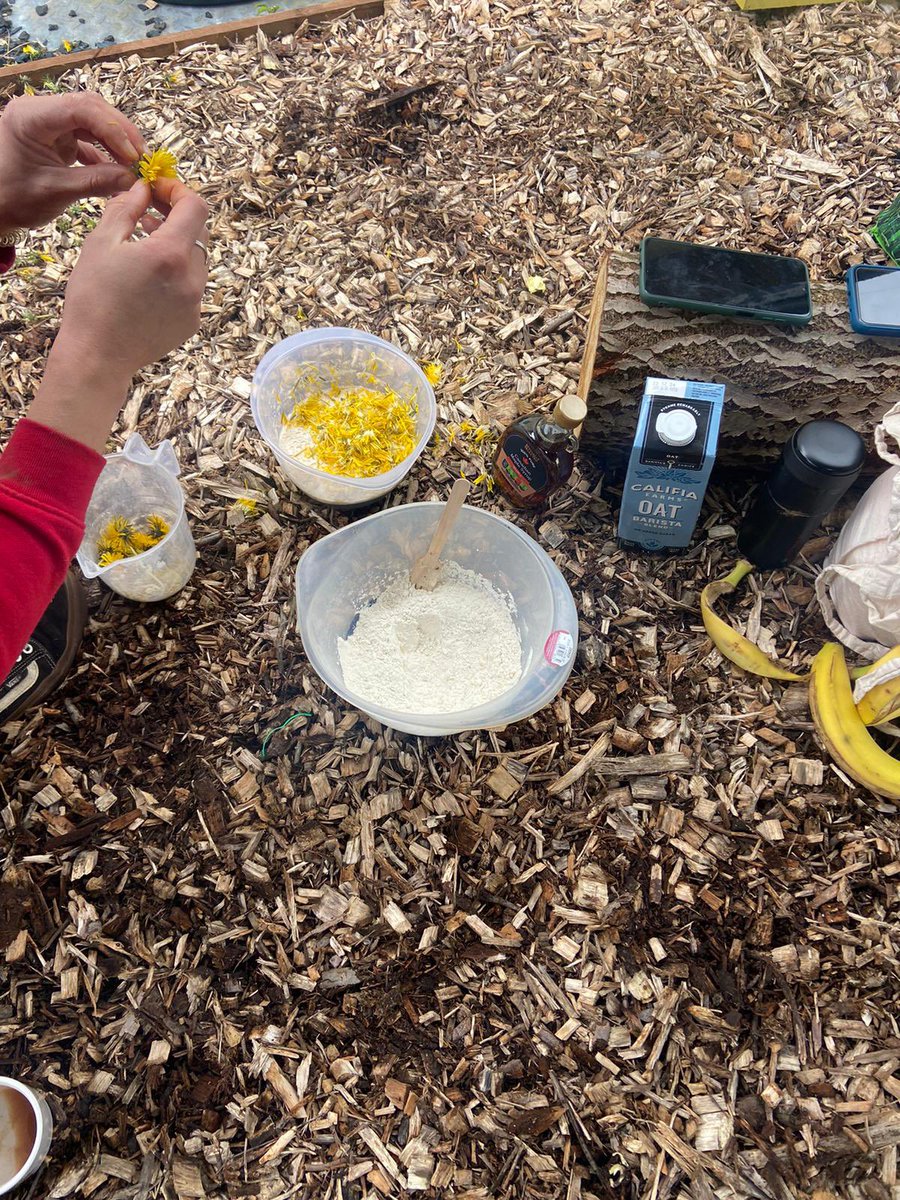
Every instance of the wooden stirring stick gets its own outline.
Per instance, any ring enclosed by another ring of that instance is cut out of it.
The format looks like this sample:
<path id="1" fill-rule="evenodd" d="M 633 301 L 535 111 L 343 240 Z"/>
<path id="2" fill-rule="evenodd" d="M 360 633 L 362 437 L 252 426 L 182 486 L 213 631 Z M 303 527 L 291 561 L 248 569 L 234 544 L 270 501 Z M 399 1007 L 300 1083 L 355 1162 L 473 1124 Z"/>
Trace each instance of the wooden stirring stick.
<path id="1" fill-rule="evenodd" d="M 439 580 L 441 567 L 440 556 L 456 521 L 469 491 L 469 481 L 460 477 L 454 484 L 427 551 L 413 565 L 410 572 L 411 583 L 418 589 L 433 591 Z"/>
<path id="2" fill-rule="evenodd" d="M 578 396 L 587 404 L 594 370 L 607 293 L 610 252 L 606 250 L 601 256 L 598 268 L 598 273 L 591 305 L 577 391 Z M 576 437 L 580 437 L 583 425 L 574 430 Z"/>

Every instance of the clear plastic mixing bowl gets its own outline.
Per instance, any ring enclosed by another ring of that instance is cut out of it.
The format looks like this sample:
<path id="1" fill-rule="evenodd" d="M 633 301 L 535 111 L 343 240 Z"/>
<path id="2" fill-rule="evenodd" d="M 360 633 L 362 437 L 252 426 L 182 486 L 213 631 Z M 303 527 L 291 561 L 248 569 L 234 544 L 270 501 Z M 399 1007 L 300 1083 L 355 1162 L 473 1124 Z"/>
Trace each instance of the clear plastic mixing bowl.
<path id="1" fill-rule="evenodd" d="M 367 333 L 341 328 L 325 328 L 294 335 L 275 345 L 264 357 L 255 371 L 251 395 L 251 408 L 255 424 L 288 478 L 309 497 L 324 504 L 349 508 L 369 504 L 392 490 L 407 475 L 433 432 L 436 415 L 435 393 L 417 364 L 396 346 Z M 307 374 L 326 388 L 336 382 L 341 388 L 367 384 L 374 375 L 380 386 L 392 388 L 399 396 L 414 398 L 417 405 L 417 442 L 412 452 L 389 472 L 367 478 L 354 478 L 329 474 L 287 454 L 281 446 L 282 416 L 290 413 L 297 399 L 291 392 L 299 376 Z"/>
<path id="2" fill-rule="evenodd" d="M 337 642 L 349 635 L 360 610 L 375 599 L 389 582 L 425 552 L 443 507 L 437 503 L 419 503 L 395 507 L 360 520 L 316 542 L 302 555 L 296 571 L 298 626 L 309 662 L 325 683 L 349 703 L 393 729 L 422 736 L 444 736 L 472 729 L 500 727 L 528 717 L 552 700 L 561 690 L 573 667 L 578 635 L 577 613 L 571 591 L 558 568 L 534 540 L 504 518 L 465 505 L 442 557 L 481 574 L 500 591 L 511 596 L 515 606 L 514 618 L 522 645 L 522 672 L 519 681 L 505 693 L 480 707 L 449 713 L 405 713 L 383 708 L 350 691 L 344 684 Z"/>

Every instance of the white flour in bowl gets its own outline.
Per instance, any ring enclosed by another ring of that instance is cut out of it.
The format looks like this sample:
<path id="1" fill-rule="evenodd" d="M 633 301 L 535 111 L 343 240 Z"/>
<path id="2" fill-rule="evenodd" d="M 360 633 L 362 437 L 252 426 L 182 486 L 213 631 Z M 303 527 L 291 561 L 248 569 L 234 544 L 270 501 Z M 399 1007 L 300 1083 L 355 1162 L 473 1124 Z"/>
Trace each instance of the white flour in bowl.
<path id="1" fill-rule="evenodd" d="M 312 451 L 313 441 L 312 435 L 306 427 L 283 425 L 280 431 L 279 439 L 282 450 L 290 457 L 315 465 Z"/>
<path id="2" fill-rule="evenodd" d="M 472 708 L 496 698 L 515 685 L 521 675 L 521 644 L 509 601 L 483 577 L 454 563 L 446 563 L 438 586 L 431 592 L 414 588 L 405 574 L 393 580 L 371 605 L 361 611 L 352 634 L 337 644 L 345 686 L 371 703 L 405 713 L 448 713 Z"/>

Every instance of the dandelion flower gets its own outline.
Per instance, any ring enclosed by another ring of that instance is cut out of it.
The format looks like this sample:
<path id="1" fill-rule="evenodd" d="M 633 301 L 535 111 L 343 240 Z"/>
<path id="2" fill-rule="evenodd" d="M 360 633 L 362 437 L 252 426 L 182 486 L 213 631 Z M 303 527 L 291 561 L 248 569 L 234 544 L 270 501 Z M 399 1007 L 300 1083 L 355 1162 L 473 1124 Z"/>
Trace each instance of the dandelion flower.
<path id="1" fill-rule="evenodd" d="M 258 503 L 253 497 L 237 497 L 236 504 L 249 516 L 253 516 L 257 514 Z"/>
<path id="2" fill-rule="evenodd" d="M 428 362 L 423 365 L 422 370 L 432 387 L 437 387 L 441 382 L 443 375 L 443 366 L 438 362 Z"/>
<path id="3" fill-rule="evenodd" d="M 132 540 L 132 545 L 135 553 L 139 554 L 154 547 L 160 540 L 151 534 L 137 531 Z"/>
<path id="4" fill-rule="evenodd" d="M 129 552 L 136 530 L 131 521 L 121 516 L 112 517 L 101 535 L 100 542 L 108 549 L 125 553 Z"/>
<path id="5" fill-rule="evenodd" d="M 158 514 L 150 514 L 146 519 L 147 526 L 150 533 L 157 541 L 160 540 L 168 534 L 170 530 L 170 524 L 166 519 Z"/>
<path id="6" fill-rule="evenodd" d="M 63 50 L 67 53 L 71 52 L 73 48 L 73 44 L 69 39 L 64 39 L 62 43 Z"/>
<path id="7" fill-rule="evenodd" d="M 30 44 L 26 44 L 22 49 L 22 54 L 30 59 L 34 59 L 40 57 L 41 53 L 41 50 L 35 47 Z"/>
<path id="8" fill-rule="evenodd" d="M 150 515 L 131 520 L 123 516 L 114 516 L 110 518 L 97 540 L 97 563 L 102 568 L 109 566 L 116 562 L 139 555 L 153 548 L 166 536 L 170 528 L 169 521 L 157 514 Z"/>
<path id="9" fill-rule="evenodd" d="M 152 185 L 160 178 L 177 178 L 177 161 L 173 153 L 163 147 L 145 155 L 134 166 L 139 178 Z"/>

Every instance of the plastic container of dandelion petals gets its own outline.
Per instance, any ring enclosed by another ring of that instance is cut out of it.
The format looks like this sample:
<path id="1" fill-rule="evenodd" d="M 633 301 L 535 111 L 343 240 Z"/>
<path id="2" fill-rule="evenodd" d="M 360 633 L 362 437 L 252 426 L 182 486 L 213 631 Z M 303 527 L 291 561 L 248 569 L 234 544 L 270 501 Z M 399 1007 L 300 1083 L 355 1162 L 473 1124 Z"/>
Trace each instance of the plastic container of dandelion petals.
<path id="1" fill-rule="evenodd" d="M 85 535 L 76 557 L 83 574 L 88 578 L 99 578 L 122 597 L 145 602 L 165 600 L 179 591 L 190 579 L 198 556 L 185 511 L 183 491 L 178 481 L 180 467 L 171 442 L 166 440 L 152 451 L 139 434 L 132 434 L 121 453 L 107 456 L 106 464 L 97 481 L 86 516 Z M 127 525 L 122 544 L 108 549 L 105 545 L 116 532 L 112 525 Z M 143 543 L 129 544 L 129 530 L 144 534 L 145 547 L 134 553 Z M 148 535 L 155 528 L 154 539 Z"/>
<path id="2" fill-rule="evenodd" d="M 339 507 L 356 507 L 372 503 L 395 488 L 408 474 L 433 432 L 436 416 L 435 394 L 419 366 L 398 347 L 367 333 L 341 328 L 324 328 L 295 335 L 275 345 L 261 361 L 255 373 L 251 396 L 251 407 L 255 424 L 289 481 L 316 502 Z M 412 408 L 414 424 L 409 437 L 410 452 L 388 469 L 366 476 L 328 473 L 308 458 L 289 455 L 284 446 L 285 418 L 289 420 L 297 402 L 315 391 L 361 388 L 393 393 Z"/>

